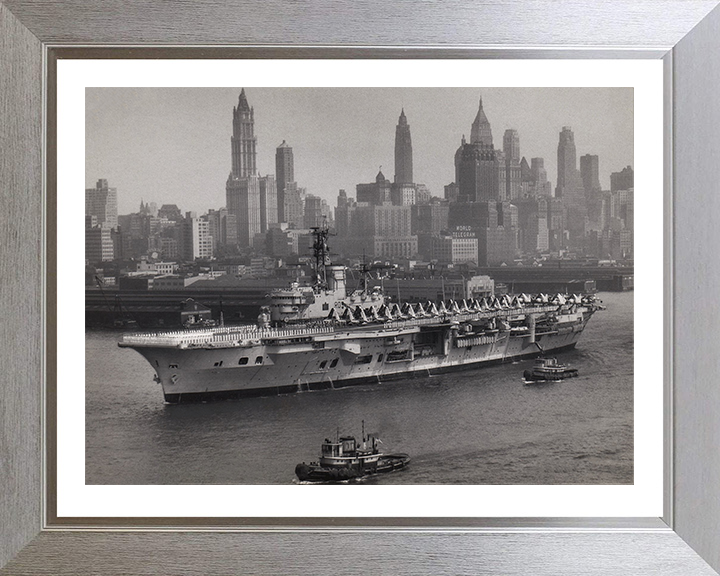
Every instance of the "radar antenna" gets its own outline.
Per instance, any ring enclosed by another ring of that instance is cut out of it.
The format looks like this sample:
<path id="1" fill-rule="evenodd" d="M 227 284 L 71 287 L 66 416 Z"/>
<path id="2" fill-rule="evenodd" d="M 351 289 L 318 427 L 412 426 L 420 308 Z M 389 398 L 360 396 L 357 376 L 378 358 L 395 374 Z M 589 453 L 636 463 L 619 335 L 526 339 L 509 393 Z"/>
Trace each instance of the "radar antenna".
<path id="1" fill-rule="evenodd" d="M 312 248 L 315 261 L 315 286 L 317 290 L 324 290 L 328 288 L 326 270 L 326 266 L 330 264 L 330 252 L 327 240 L 330 234 L 326 218 L 323 218 L 322 225 L 310 228 L 314 239 Z"/>

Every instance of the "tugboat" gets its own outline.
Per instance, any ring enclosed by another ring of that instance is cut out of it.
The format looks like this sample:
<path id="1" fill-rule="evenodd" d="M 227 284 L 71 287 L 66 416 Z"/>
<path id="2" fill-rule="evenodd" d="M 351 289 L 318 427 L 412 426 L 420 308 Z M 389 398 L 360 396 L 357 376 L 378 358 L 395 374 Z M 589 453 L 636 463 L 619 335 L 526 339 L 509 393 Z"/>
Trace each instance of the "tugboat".
<path id="1" fill-rule="evenodd" d="M 300 481 L 335 482 L 352 480 L 373 474 L 390 472 L 404 468 L 410 463 L 410 457 L 405 453 L 390 454 L 383 454 L 379 452 L 378 445 L 381 441 L 373 435 L 366 436 L 363 423 L 362 443 L 357 442 L 354 436 L 337 436 L 335 443 L 326 438 L 322 445 L 319 462 L 303 463 L 297 465 L 294 472 Z"/>
<path id="2" fill-rule="evenodd" d="M 578 370 L 574 368 L 570 368 L 566 365 L 559 363 L 556 358 L 541 358 L 536 360 L 532 370 L 525 370 L 523 374 L 525 380 L 530 383 L 540 381 L 557 381 L 578 376 Z"/>

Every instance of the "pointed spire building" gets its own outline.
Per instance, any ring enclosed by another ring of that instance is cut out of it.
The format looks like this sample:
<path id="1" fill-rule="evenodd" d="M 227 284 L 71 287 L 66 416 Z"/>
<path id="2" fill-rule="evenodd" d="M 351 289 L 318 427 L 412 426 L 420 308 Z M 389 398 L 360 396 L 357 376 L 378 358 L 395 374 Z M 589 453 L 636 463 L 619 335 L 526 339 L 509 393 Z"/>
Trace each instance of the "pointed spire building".
<path id="1" fill-rule="evenodd" d="M 410 129 L 403 108 L 400 115 L 396 128 L 395 143 L 395 170 L 394 183 L 401 185 L 409 185 L 413 183 L 413 169 L 412 146 Z"/>
<path id="2" fill-rule="evenodd" d="M 492 147 L 493 143 L 491 127 L 483 109 L 482 96 L 479 100 L 479 108 L 471 129 L 471 144 L 483 144 Z"/>
<path id="3" fill-rule="evenodd" d="M 237 242 L 241 248 L 252 247 L 257 234 L 266 232 L 270 225 L 277 222 L 278 214 L 276 184 L 273 176 L 262 177 L 257 173 L 256 157 L 257 141 L 254 132 L 254 110 L 249 104 L 243 87 L 239 96 L 238 103 L 233 109 L 233 126 L 231 140 L 231 170 L 226 185 L 226 204 L 228 212 L 236 220 Z"/>
<path id="4" fill-rule="evenodd" d="M 244 178 L 257 174 L 256 163 L 256 138 L 254 134 L 254 109 L 249 106 L 243 87 L 240 94 L 237 106 L 233 108 L 233 133 L 231 139 L 232 161 L 232 177 L 237 178 Z"/>

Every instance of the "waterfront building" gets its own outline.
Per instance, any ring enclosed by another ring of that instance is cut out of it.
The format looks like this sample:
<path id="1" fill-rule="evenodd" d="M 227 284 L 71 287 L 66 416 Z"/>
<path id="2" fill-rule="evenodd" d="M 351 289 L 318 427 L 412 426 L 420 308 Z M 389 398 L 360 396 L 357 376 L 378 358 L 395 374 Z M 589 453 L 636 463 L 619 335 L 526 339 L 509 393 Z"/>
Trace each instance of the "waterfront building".
<path id="1" fill-rule="evenodd" d="M 375 257 L 393 259 L 406 259 L 411 258 L 418 253 L 418 236 L 373 236 L 372 253 Z"/>
<path id="2" fill-rule="evenodd" d="M 209 223 L 206 219 L 200 218 L 193 212 L 187 212 L 184 220 L 181 225 L 182 234 L 181 251 L 181 255 L 184 260 L 189 261 L 197 259 L 210 259 L 213 255 L 213 238 L 209 232 Z"/>
<path id="3" fill-rule="evenodd" d="M 111 228 L 116 228 L 118 224 L 117 199 L 117 192 L 116 188 L 109 188 L 107 179 L 99 179 L 96 184 L 95 188 L 89 188 L 85 190 L 85 212 L 86 216 L 94 216 L 97 222 L 97 226 Z"/>
<path id="4" fill-rule="evenodd" d="M 432 261 L 436 261 L 441 264 L 452 264 L 471 263 L 477 265 L 478 261 L 478 239 L 474 230 L 468 226 L 459 226 L 451 232 L 446 232 L 439 235 L 430 237 L 428 259 Z"/>
<path id="5" fill-rule="evenodd" d="M 111 233 L 111 228 L 102 226 L 96 226 L 94 227 L 89 227 L 85 229 L 85 258 L 88 263 L 93 264 L 114 260 L 114 248 L 113 239 Z"/>

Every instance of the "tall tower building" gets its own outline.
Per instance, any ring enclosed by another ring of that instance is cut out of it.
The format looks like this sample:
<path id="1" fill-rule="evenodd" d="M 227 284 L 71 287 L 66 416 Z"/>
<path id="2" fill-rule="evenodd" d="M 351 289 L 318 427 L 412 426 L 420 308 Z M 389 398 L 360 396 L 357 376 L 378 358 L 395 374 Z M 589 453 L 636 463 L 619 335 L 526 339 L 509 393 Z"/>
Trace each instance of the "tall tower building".
<path id="1" fill-rule="evenodd" d="M 458 200 L 464 202 L 475 202 L 487 200 L 498 200 L 504 198 L 506 185 L 506 170 L 504 152 L 493 148 L 491 128 L 482 106 L 482 99 L 480 99 L 479 109 L 471 128 L 471 140 L 468 144 L 463 136 L 460 146 L 455 154 L 455 181 L 458 187 Z"/>
<path id="2" fill-rule="evenodd" d="M 265 233 L 272 225 L 277 223 L 279 210 L 278 199 L 276 187 L 276 181 L 272 175 L 259 177 L 260 207 L 260 232 Z"/>
<path id="3" fill-rule="evenodd" d="M 278 216 L 280 222 L 287 222 L 284 209 L 285 199 L 285 190 L 288 184 L 294 181 L 294 162 L 293 149 L 284 140 L 276 150 L 276 182 L 277 194 Z"/>
<path id="4" fill-rule="evenodd" d="M 483 109 L 482 98 L 479 98 L 479 108 L 475 119 L 471 128 L 471 144 L 484 144 L 491 147 L 493 144 L 491 128 L 488 120 Z"/>
<path id="5" fill-rule="evenodd" d="M 575 190 L 570 188 L 570 185 L 576 185 L 575 179 L 577 171 L 577 166 L 576 149 L 574 141 L 574 134 L 569 126 L 564 126 L 559 135 L 559 141 L 557 155 L 557 163 L 558 177 L 556 191 L 556 197 L 562 197 L 568 194 L 574 194 Z"/>
<path id="6" fill-rule="evenodd" d="M 243 87 L 240 94 L 237 107 L 233 107 L 233 133 L 231 138 L 232 156 L 232 177 L 237 178 L 245 178 L 252 175 L 256 175 L 256 138 L 254 134 L 254 109 L 249 106 Z"/>
<path id="7" fill-rule="evenodd" d="M 261 196 L 259 178 L 256 167 L 256 138 L 254 134 L 254 111 L 249 105 L 243 88 L 237 106 L 233 108 L 233 131 L 231 139 L 231 148 L 232 168 L 226 184 L 226 205 L 229 213 L 235 217 L 237 229 L 237 242 L 239 247 L 251 247 L 256 234 L 261 232 Z"/>
<path id="8" fill-rule="evenodd" d="M 395 170 L 394 183 L 397 185 L 407 185 L 413 183 L 413 169 L 412 146 L 410 129 L 403 108 L 396 127 L 395 144 Z"/>
<path id="9" fill-rule="evenodd" d="M 577 166 L 576 151 L 574 140 L 574 135 L 570 127 L 565 126 L 559 134 L 558 155 L 558 178 L 555 196 L 562 200 L 566 215 L 565 223 L 569 238 L 569 248 L 582 248 L 585 234 L 588 214 L 583 181 Z"/>
<path id="10" fill-rule="evenodd" d="M 520 149 L 519 136 L 517 130 L 513 129 L 507 129 L 504 134 L 503 141 L 503 150 L 508 161 L 519 163 L 520 161 Z"/>
<path id="11" fill-rule="evenodd" d="M 520 144 L 518 132 L 514 129 L 509 129 L 505 131 L 503 139 L 503 150 L 505 157 L 505 181 L 504 200 L 512 200 L 521 196 L 522 180 L 522 170 L 520 160 Z"/>
<path id="12" fill-rule="evenodd" d="M 99 179 L 96 184 L 96 188 L 85 189 L 85 216 L 95 216 L 96 220 L 96 225 L 105 228 L 117 228 L 118 224 L 117 203 L 117 192 L 116 188 L 109 188 L 107 179 Z"/>
<path id="13" fill-rule="evenodd" d="M 580 157 L 580 170 L 583 182 L 585 193 L 588 198 L 592 196 L 596 193 L 600 192 L 601 188 L 599 177 L 599 156 L 587 154 Z"/>

